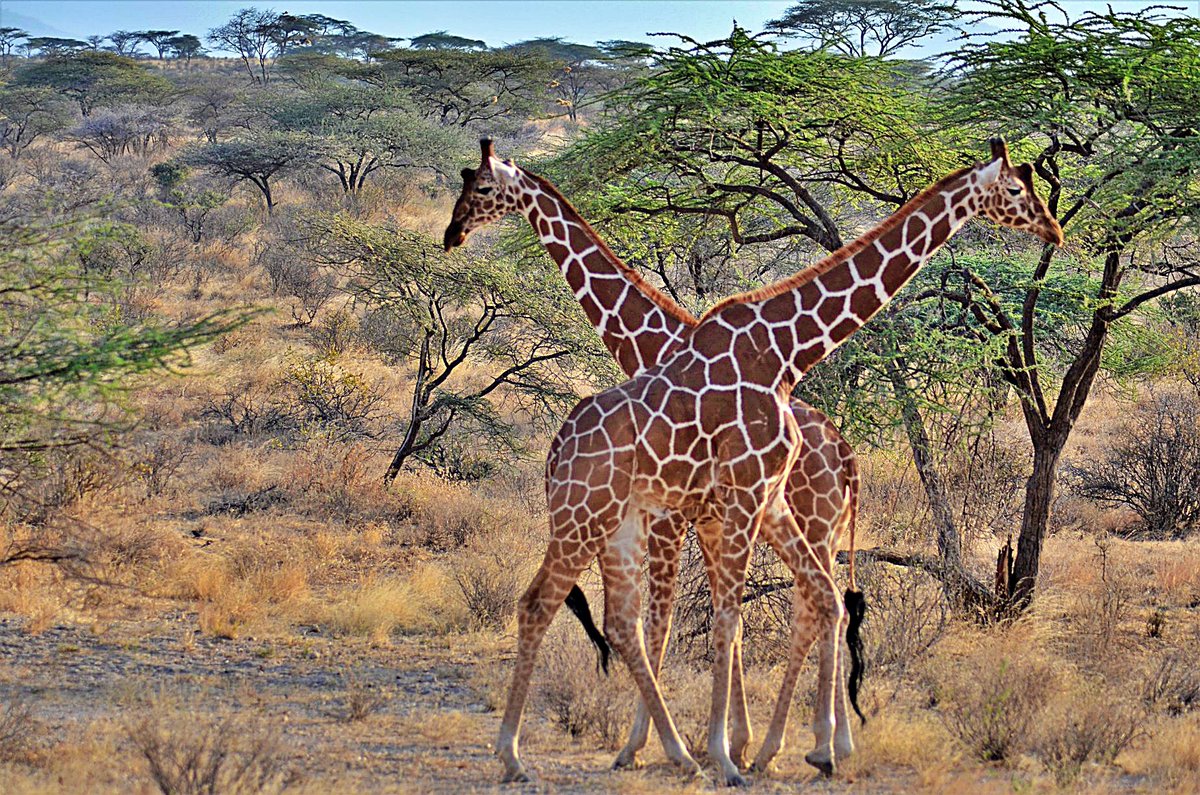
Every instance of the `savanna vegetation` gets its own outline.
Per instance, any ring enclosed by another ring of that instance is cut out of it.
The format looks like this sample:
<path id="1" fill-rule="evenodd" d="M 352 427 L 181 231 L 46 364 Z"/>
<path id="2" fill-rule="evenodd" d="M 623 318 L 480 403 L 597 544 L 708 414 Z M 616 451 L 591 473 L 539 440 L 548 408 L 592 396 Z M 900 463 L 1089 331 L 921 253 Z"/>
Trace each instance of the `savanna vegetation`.
<path id="1" fill-rule="evenodd" d="M 493 784 L 501 768 L 489 755 L 513 651 L 515 601 L 541 558 L 547 534 L 540 473 L 548 439 L 576 399 L 617 381 L 618 372 L 557 272 L 520 219 L 496 225 L 450 255 L 439 244 L 464 167 L 478 164 L 478 137 L 559 185 L 619 255 L 689 311 L 789 274 L 849 242 L 945 172 L 985 157 L 987 137 L 1004 135 L 1016 160 L 1029 161 L 1068 242 L 1056 250 L 978 222 L 968 226 L 879 317 L 803 381 L 798 395 L 830 415 L 857 450 L 863 475 L 857 571 L 869 603 L 860 749 L 828 786 L 836 791 L 1197 791 L 1200 782 L 1200 320 L 1200 20 L 1174 10 L 1102 11 L 1002 0 L 961 8 L 931 0 L 800 0 L 762 33 L 736 27 L 719 42 L 666 34 L 648 43 L 539 38 L 499 47 L 441 30 L 397 40 L 331 17 L 246 8 L 209 31 L 108 31 L 77 41 L 0 28 L 0 420 L 0 790 L 7 792 L 456 791 Z M 607 772 L 636 704 L 624 670 L 603 677 L 578 625 L 559 618 L 542 652 L 525 738 L 527 760 L 552 790 L 705 789 L 678 779 L 652 740 L 643 771 Z M 683 735 L 702 750 L 708 703 L 708 597 L 698 549 L 689 541 L 663 688 Z M 745 610 L 749 697 L 756 726 L 765 727 L 787 650 L 788 578 L 765 549 L 755 561 Z M 788 791 L 807 781 L 809 674 L 777 772 L 754 775 L 753 788 Z M 942 52 L 919 61 L 907 56 L 920 44 Z"/>

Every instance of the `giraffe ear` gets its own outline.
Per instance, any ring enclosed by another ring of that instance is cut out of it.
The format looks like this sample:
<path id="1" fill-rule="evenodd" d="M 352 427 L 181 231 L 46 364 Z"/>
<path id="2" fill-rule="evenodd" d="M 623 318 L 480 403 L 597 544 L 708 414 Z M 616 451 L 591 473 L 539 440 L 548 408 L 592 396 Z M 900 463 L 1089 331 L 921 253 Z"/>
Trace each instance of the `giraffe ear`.
<path id="1" fill-rule="evenodd" d="M 468 182 L 474 179 L 476 174 L 475 170 L 470 168 L 463 168 L 460 173 L 462 178 L 464 182 Z"/>
<path id="2" fill-rule="evenodd" d="M 980 187 L 988 187 L 995 183 L 999 177 L 1003 169 L 1004 163 L 1003 159 L 998 158 L 988 163 L 980 166 L 978 173 Z"/>

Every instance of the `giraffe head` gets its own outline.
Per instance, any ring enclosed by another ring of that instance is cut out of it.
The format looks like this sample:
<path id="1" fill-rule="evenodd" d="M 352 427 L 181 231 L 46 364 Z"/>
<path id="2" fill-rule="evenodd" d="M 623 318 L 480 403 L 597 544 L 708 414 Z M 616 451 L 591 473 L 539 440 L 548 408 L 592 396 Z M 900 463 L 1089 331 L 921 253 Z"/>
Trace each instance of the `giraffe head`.
<path id="1" fill-rule="evenodd" d="M 492 140 L 485 138 L 480 140 L 482 156 L 480 166 L 476 169 L 464 168 L 461 172 L 463 180 L 463 189 L 454 207 L 451 221 L 444 233 L 444 247 L 447 252 L 463 244 L 474 230 L 499 220 L 509 213 L 519 209 L 518 168 L 510 161 L 501 161 L 495 157 Z"/>
<path id="2" fill-rule="evenodd" d="M 1045 242 L 1058 246 L 1063 245 L 1063 232 L 1058 222 L 1035 191 L 1033 180 L 1033 166 L 1027 162 L 1015 166 L 1010 163 L 1006 144 L 1000 137 L 990 140 L 992 159 L 986 164 L 980 164 L 976 169 L 982 194 L 980 212 L 998 224 L 1030 232 Z"/>

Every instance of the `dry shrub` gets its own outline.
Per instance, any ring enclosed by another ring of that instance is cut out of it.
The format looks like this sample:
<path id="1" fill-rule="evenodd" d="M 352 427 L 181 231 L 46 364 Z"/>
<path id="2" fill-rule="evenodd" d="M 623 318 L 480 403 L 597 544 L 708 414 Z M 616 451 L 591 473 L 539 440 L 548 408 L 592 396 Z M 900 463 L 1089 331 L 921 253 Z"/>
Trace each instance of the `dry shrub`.
<path id="1" fill-rule="evenodd" d="M 63 584 L 64 575 L 61 570 L 35 563 L 23 562 L 0 568 L 0 611 L 17 614 L 27 620 L 21 629 L 31 634 L 38 634 L 53 626 L 67 609 L 66 603 L 69 596 Z"/>
<path id="2" fill-rule="evenodd" d="M 588 738 L 599 742 L 606 748 L 615 749 L 620 747 L 637 705 L 636 690 L 624 667 L 618 664 L 610 664 L 610 674 L 606 676 L 600 669 L 596 652 L 581 632 L 560 632 L 547 637 L 539 657 L 540 664 L 535 673 L 534 709 L 559 729 L 573 738 Z"/>
<path id="3" fill-rule="evenodd" d="M 295 782 L 295 776 L 289 771 L 281 738 L 262 721 L 237 715 L 220 718 L 204 718 L 193 713 L 172 710 L 167 715 L 160 705 L 152 705 L 147 715 L 130 723 L 126 731 L 132 746 L 143 761 L 149 778 L 163 795 L 204 795 L 281 792 Z"/>
<path id="4" fill-rule="evenodd" d="M 872 563 L 858 568 L 858 582 L 868 599 L 868 613 L 862 629 L 867 667 L 873 673 L 888 673 L 899 675 L 921 659 L 945 634 L 950 620 L 950 610 L 940 586 L 928 576 L 917 570 L 897 567 L 881 563 Z"/>
<path id="5" fill-rule="evenodd" d="M 1060 786 L 1065 786 L 1075 779 L 1087 762 L 1110 764 L 1143 732 L 1145 712 L 1119 690 L 1101 680 L 1077 682 L 1061 692 L 1048 709 L 1041 723 L 1040 737 L 1036 749 L 1038 756 Z"/>
<path id="6" fill-rule="evenodd" d="M 392 491 L 398 501 L 407 506 L 412 527 L 412 543 L 438 550 L 459 550 L 479 538 L 521 537 L 533 540 L 545 538 L 544 525 L 532 525 L 529 513 L 514 502 L 485 498 L 465 484 L 447 482 L 428 472 L 418 473 L 401 473 L 392 484 Z"/>
<path id="7" fill-rule="evenodd" d="M 463 557 L 456 562 L 454 575 L 473 626 L 483 629 L 503 630 L 515 613 L 519 589 L 518 576 L 510 556 L 500 549 Z"/>
<path id="8" fill-rule="evenodd" d="M 235 638 L 245 634 L 252 627 L 263 629 L 270 618 L 289 619 L 309 595 L 308 569 L 305 560 L 283 557 L 292 547 L 249 543 L 233 546 L 222 554 L 201 554 L 184 559 L 170 574 L 164 586 L 165 595 L 200 601 L 198 621 L 202 633 L 219 637 Z"/>
<path id="9" fill-rule="evenodd" d="M 1164 711 L 1168 715 L 1181 715 L 1200 707 L 1200 669 L 1197 665 L 1195 649 L 1171 648 L 1161 653 L 1150 662 L 1142 692 L 1142 697 L 1147 706 Z"/>
<path id="10" fill-rule="evenodd" d="M 1117 561 L 1114 555 L 1114 545 L 1108 539 L 1096 538 L 1094 542 L 1096 549 L 1094 561 L 1095 580 L 1078 594 L 1073 625 L 1082 636 L 1084 650 L 1091 658 L 1102 658 L 1107 656 L 1114 644 L 1119 642 L 1121 625 L 1129 618 L 1132 611 L 1135 596 L 1128 565 Z"/>
<path id="11" fill-rule="evenodd" d="M 1041 717 L 1049 701 L 1058 688 L 1059 668 L 1044 652 L 1023 626 L 1006 629 L 983 639 L 964 653 L 938 660 L 932 671 L 932 700 L 938 705 L 938 713 L 952 735 L 959 740 L 972 756 L 985 761 L 1007 760 L 1028 749 L 1032 727 Z"/>
<path id="12" fill-rule="evenodd" d="M 130 467 L 141 486 L 141 496 L 146 500 L 167 494 L 175 477 L 191 456 L 192 452 L 187 444 L 171 436 L 162 436 L 148 443 L 137 453 Z"/>
<path id="13" fill-rule="evenodd" d="M 180 553 L 180 541 L 177 534 L 153 523 L 125 525 L 114 523 L 105 532 L 97 535 L 88 556 L 97 570 L 108 576 L 114 576 L 126 572 L 138 574 L 156 569 L 160 563 Z"/>
<path id="14" fill-rule="evenodd" d="M 362 444 L 345 444 L 326 438 L 312 440 L 295 456 L 287 479 L 291 489 L 299 494 L 299 508 L 315 518 L 326 521 L 333 520 L 344 524 L 371 519 L 382 520 L 401 520 L 407 517 L 411 509 L 404 501 L 388 493 L 382 482 L 383 460 Z"/>
<path id="15" fill-rule="evenodd" d="M 21 760 L 31 749 L 42 725 L 34 719 L 31 711 L 27 704 L 19 697 L 11 697 L 0 700 L 0 763 Z"/>
<path id="16" fill-rule="evenodd" d="M 391 697 L 383 688 L 376 687 L 373 683 L 364 681 L 351 674 L 347 679 L 340 707 L 334 714 L 335 719 L 343 723 L 350 723 L 362 721 L 382 708 L 388 703 Z"/>
<path id="17" fill-rule="evenodd" d="M 1119 762 L 1127 773 L 1150 778 L 1153 783 L 1159 785 L 1161 791 L 1169 787 L 1175 791 L 1195 793 L 1200 790 L 1200 715 L 1194 714 L 1160 724 L 1148 742 L 1142 743 L 1136 751 L 1129 751 L 1122 755 Z"/>
<path id="18" fill-rule="evenodd" d="M 944 724 L 927 713 L 907 714 L 893 709 L 874 717 L 861 729 L 856 725 L 856 744 L 860 752 L 849 760 L 853 773 L 868 773 L 880 766 L 900 766 L 910 768 L 917 773 L 923 786 L 930 786 L 940 779 L 957 761 L 958 754 Z"/>

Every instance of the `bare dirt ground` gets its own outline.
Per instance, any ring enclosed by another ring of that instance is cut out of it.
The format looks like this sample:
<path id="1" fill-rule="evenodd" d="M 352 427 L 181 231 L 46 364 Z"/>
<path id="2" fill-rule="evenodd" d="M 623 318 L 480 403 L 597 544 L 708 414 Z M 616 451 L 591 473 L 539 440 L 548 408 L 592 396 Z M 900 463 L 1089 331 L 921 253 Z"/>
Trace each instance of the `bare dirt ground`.
<path id="1" fill-rule="evenodd" d="M 533 716 L 527 722 L 522 750 L 538 778 L 533 785 L 502 787 L 497 783 L 500 767 L 490 750 L 500 716 L 470 682 L 481 677 L 480 667 L 507 664 L 508 652 L 488 659 L 497 649 L 466 648 L 470 641 L 398 638 L 388 647 L 313 636 L 286 643 L 196 637 L 193 618 L 177 614 L 152 627 L 111 625 L 100 634 L 83 627 L 56 626 L 31 636 L 14 617 L 0 618 L 0 697 L 25 703 L 37 725 L 38 745 L 30 751 L 28 771 L 9 769 L 0 775 L 0 788 L 9 791 L 73 791 L 78 784 L 88 791 L 153 792 L 137 753 L 122 736 L 123 727 L 166 697 L 178 706 L 181 720 L 253 711 L 278 733 L 295 789 L 310 792 L 690 792 L 711 790 L 707 781 L 683 781 L 651 742 L 645 768 L 631 772 L 609 772 L 613 752 L 571 741 Z M 799 753 L 785 752 L 779 773 L 755 779 L 750 791 L 863 791 L 849 782 L 820 781 L 798 761 Z M 364 719 L 349 722 L 350 700 L 363 693 L 380 700 Z"/>

